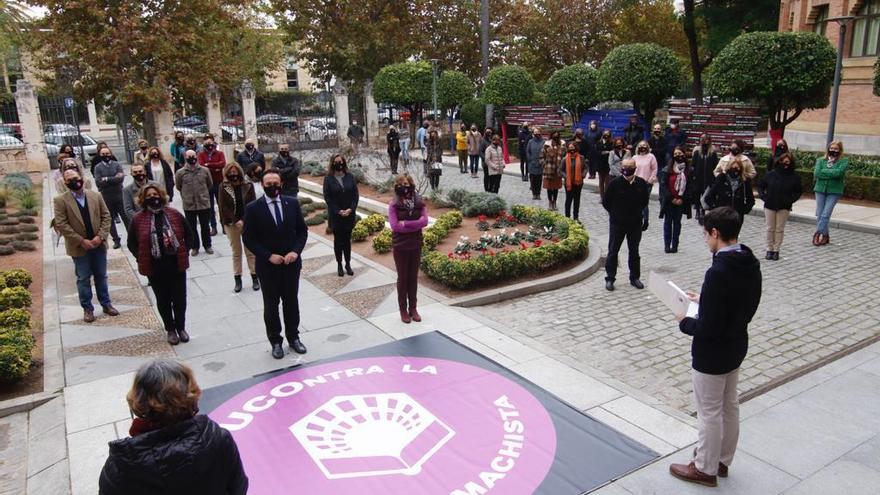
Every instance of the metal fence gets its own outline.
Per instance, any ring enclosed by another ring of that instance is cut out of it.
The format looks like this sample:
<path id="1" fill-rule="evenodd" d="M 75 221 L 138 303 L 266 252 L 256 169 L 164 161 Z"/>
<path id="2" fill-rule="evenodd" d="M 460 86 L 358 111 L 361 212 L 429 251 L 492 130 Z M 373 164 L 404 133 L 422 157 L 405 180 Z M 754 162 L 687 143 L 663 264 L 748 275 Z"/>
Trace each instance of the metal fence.
<path id="1" fill-rule="evenodd" d="M 261 150 L 271 152 L 277 151 L 279 144 L 288 144 L 293 150 L 302 150 L 334 147 L 338 146 L 335 111 L 331 105 L 322 102 L 321 98 L 309 97 L 299 93 L 280 93 L 256 98 L 257 130 Z"/>
<path id="2" fill-rule="evenodd" d="M 72 147 L 74 154 L 81 160 L 84 165 L 88 165 L 92 158 L 96 153 L 96 143 L 91 137 L 80 132 L 80 124 L 87 120 L 87 109 L 77 103 L 73 97 L 67 96 L 42 96 L 38 97 L 41 121 L 43 125 L 44 141 L 51 168 L 58 168 L 57 157 L 67 145 Z"/>

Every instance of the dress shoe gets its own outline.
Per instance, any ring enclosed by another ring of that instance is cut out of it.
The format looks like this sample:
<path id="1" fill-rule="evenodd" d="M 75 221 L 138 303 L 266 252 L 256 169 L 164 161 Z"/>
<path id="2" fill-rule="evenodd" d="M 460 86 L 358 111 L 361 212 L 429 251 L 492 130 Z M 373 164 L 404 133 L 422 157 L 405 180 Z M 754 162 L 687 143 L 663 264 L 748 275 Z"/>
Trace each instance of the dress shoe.
<path id="1" fill-rule="evenodd" d="M 234 278 L 235 283 L 234 288 L 234 292 L 237 293 L 241 292 L 242 288 L 242 279 L 240 275 L 235 275 Z"/>
<path id="2" fill-rule="evenodd" d="M 199 253 L 199 249 L 192 249 L 190 253 L 190 255 L 194 257 L 198 255 Z"/>
<path id="3" fill-rule="evenodd" d="M 614 285 L 614 281 L 608 280 L 606 280 L 605 285 L 606 290 L 609 291 L 614 291 L 615 289 Z"/>
<path id="4" fill-rule="evenodd" d="M 642 282 L 638 279 L 632 279 L 631 278 L 630 283 L 635 288 L 640 290 L 645 288 L 645 287 Z"/>
<path id="5" fill-rule="evenodd" d="M 669 469 L 671 474 L 675 477 L 682 480 L 699 484 L 706 486 L 713 487 L 717 486 L 717 477 L 713 475 L 708 475 L 699 471 L 695 466 L 694 461 L 686 465 L 682 464 L 672 464 Z"/>
<path id="6" fill-rule="evenodd" d="M 206 254 L 212 255 L 214 254 L 214 250 L 210 247 L 206 247 L 205 250 Z"/>
<path id="7" fill-rule="evenodd" d="M 84 312 L 83 321 L 87 323 L 95 322 L 96 318 L 93 310 L 86 309 Z"/>
<path id="8" fill-rule="evenodd" d="M 107 306 L 103 306 L 103 313 L 104 313 L 110 316 L 117 316 L 119 315 L 119 311 L 115 309 L 112 305 L 105 305 Z"/>
<path id="9" fill-rule="evenodd" d="M 406 310 L 400 310 L 401 321 L 404 323 L 408 324 L 411 322 L 411 318 L 409 314 Z"/>
<path id="10" fill-rule="evenodd" d="M 291 350 L 298 354 L 304 354 L 308 352 L 306 348 L 299 338 L 290 341 L 289 346 Z"/>
<path id="11" fill-rule="evenodd" d="M 522 177 L 522 182 L 528 182 L 529 179 L 526 177 Z"/>
<path id="12" fill-rule="evenodd" d="M 665 253 L 669 254 L 670 252 L 671 254 L 672 250 L 670 247 L 666 247 L 665 249 Z"/>
<path id="13" fill-rule="evenodd" d="M 719 462 L 718 467 L 718 471 L 717 475 L 718 477 L 727 478 L 728 476 L 728 466 L 725 465 L 721 462 Z M 697 451 L 696 446 L 693 451 L 693 457 L 695 458 L 697 454 Z"/>
<path id="14" fill-rule="evenodd" d="M 766 251 L 765 259 L 768 260 L 772 260 L 773 258 L 773 252 L 771 251 Z"/>
<path id="15" fill-rule="evenodd" d="M 350 265 L 351 264 L 346 264 L 345 267 L 345 271 L 349 276 L 353 276 L 354 274 L 354 273 Z"/>
<path id="16" fill-rule="evenodd" d="M 678 248 L 679 247 L 675 246 L 671 248 L 671 253 L 675 254 L 676 253 L 678 252 Z"/>
<path id="17" fill-rule="evenodd" d="M 167 336 L 166 338 L 168 343 L 173 346 L 178 344 L 180 343 L 180 339 L 178 334 L 177 331 L 173 330 L 168 330 L 167 332 Z"/>
<path id="18" fill-rule="evenodd" d="M 821 243 L 822 245 L 826 245 L 830 243 L 830 235 L 828 234 L 823 234 L 821 239 Z"/>
<path id="19" fill-rule="evenodd" d="M 779 259 L 779 253 L 780 252 L 776 251 L 774 252 L 773 253 L 773 258 L 771 258 L 775 261 L 778 261 Z"/>
<path id="20" fill-rule="evenodd" d="M 338 263 L 337 269 L 337 273 L 339 277 L 344 277 L 345 273 L 343 269 L 343 267 L 341 263 Z"/>
<path id="21" fill-rule="evenodd" d="M 253 274 L 252 276 L 251 274 L 252 280 L 252 287 L 254 291 L 259 291 L 261 286 L 260 285 L 259 279 L 257 275 Z"/>
<path id="22" fill-rule="evenodd" d="M 211 227 L 210 232 L 210 236 L 216 236 L 217 234 L 217 232 L 216 227 Z"/>
<path id="23" fill-rule="evenodd" d="M 282 359 L 284 356 L 284 352 L 281 344 L 273 344 L 271 353 L 273 358 L 278 359 Z"/>
<path id="24" fill-rule="evenodd" d="M 120 249 L 121 247 L 121 243 L 119 239 L 115 240 L 114 239 L 113 248 L 114 249 Z"/>
<path id="25" fill-rule="evenodd" d="M 186 331 L 181 329 L 177 331 L 178 337 L 179 335 L 180 342 L 185 343 L 189 342 L 190 341 L 190 337 Z"/>
<path id="26" fill-rule="evenodd" d="M 416 322 L 420 322 L 423 320 L 415 307 L 411 308 L 409 313 L 412 320 L 412 321 Z"/>
<path id="27" fill-rule="evenodd" d="M 812 240 L 812 245 L 814 246 L 818 246 L 819 244 L 819 238 L 820 234 L 817 232 L 815 233 L 814 234 Z"/>

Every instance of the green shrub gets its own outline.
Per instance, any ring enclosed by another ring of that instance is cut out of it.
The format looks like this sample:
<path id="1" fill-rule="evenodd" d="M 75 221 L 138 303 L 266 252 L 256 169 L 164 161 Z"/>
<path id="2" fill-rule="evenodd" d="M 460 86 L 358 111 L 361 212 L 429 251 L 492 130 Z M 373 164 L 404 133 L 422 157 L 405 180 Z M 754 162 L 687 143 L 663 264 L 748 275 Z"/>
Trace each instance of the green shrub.
<path id="1" fill-rule="evenodd" d="M 394 177 L 390 177 L 384 181 L 374 184 L 373 185 L 377 192 L 382 194 L 387 193 L 392 191 L 394 186 Z"/>
<path id="2" fill-rule="evenodd" d="M 20 232 L 31 233 L 37 232 L 39 231 L 39 227 L 37 225 L 31 224 L 22 224 L 18 226 Z"/>
<path id="3" fill-rule="evenodd" d="M 23 240 L 16 240 L 11 243 L 13 248 L 17 251 L 26 252 L 36 251 L 36 246 L 30 242 Z M 21 235 L 34 235 L 32 234 L 18 234 Z"/>
<path id="4" fill-rule="evenodd" d="M 19 218 L 15 217 L 7 217 L 7 218 L 0 221 L 0 225 L 17 225 L 21 223 Z"/>
<path id="5" fill-rule="evenodd" d="M 848 154 L 845 155 L 849 162 L 847 173 L 847 179 L 854 176 L 871 177 L 876 177 L 880 178 L 880 156 L 866 155 L 854 155 Z M 791 150 L 792 153 L 795 158 L 797 169 L 813 172 L 816 160 L 824 156 L 823 152 L 817 152 L 797 150 Z M 754 151 L 753 161 L 756 166 L 762 165 L 766 166 L 769 162 L 770 152 L 770 148 L 756 148 Z"/>
<path id="6" fill-rule="evenodd" d="M 372 214 L 360 220 L 357 225 L 363 225 L 367 229 L 368 235 L 374 233 L 379 232 L 385 228 L 386 220 L 384 216 L 380 214 Z"/>
<path id="7" fill-rule="evenodd" d="M 355 226 L 352 231 L 351 237 L 352 241 L 359 242 L 365 241 L 370 234 L 369 230 L 366 225 L 362 222 L 358 222 Z"/>
<path id="8" fill-rule="evenodd" d="M 24 308 L 31 305 L 31 295 L 27 288 L 21 287 L 8 287 L 0 290 L 0 311 L 1 311 L 13 308 Z"/>
<path id="9" fill-rule="evenodd" d="M 38 239 L 38 234 L 31 232 L 25 232 L 14 235 L 15 239 L 13 242 L 17 241 L 34 241 Z"/>
<path id="10" fill-rule="evenodd" d="M 434 223 L 425 229 L 423 233 L 423 252 L 429 251 L 433 249 L 448 235 L 451 230 L 460 226 L 463 220 L 463 216 L 461 212 L 457 211 L 450 211 L 437 218 Z"/>
<path id="11" fill-rule="evenodd" d="M 0 277 L 0 290 L 7 287 L 7 285 L 5 280 L 1 275 Z"/>
<path id="12" fill-rule="evenodd" d="M 1 276 L 5 282 L 5 287 L 20 287 L 29 288 L 33 281 L 33 277 L 26 269 L 17 268 L 2 272 Z"/>
<path id="13" fill-rule="evenodd" d="M 4 246 L 8 245 L 14 240 L 14 236 L 10 235 L 0 235 L 0 246 Z"/>
<path id="14" fill-rule="evenodd" d="M 31 190 L 34 184 L 28 174 L 20 172 L 16 172 L 14 173 L 10 173 L 5 176 L 0 183 L 10 189 L 23 190 Z"/>
<path id="15" fill-rule="evenodd" d="M 362 184 L 367 183 L 365 174 L 363 170 L 359 167 L 353 167 L 349 169 L 349 173 L 354 177 L 357 183 Z"/>
<path id="16" fill-rule="evenodd" d="M 17 216 L 21 217 L 23 216 L 34 217 L 38 216 L 38 212 L 36 208 L 33 208 L 29 209 L 22 209 L 17 212 Z"/>
<path id="17" fill-rule="evenodd" d="M 6 256 L 14 254 L 15 251 L 13 247 L 9 245 L 0 245 L 0 256 Z"/>
<path id="18" fill-rule="evenodd" d="M 19 230 L 17 225 L 0 225 L 0 234 L 16 234 L 20 231 Z"/>
<path id="19" fill-rule="evenodd" d="M 306 203 L 308 204 L 301 205 L 301 211 L 303 215 L 307 215 L 313 212 L 317 209 L 314 203 Z"/>
<path id="20" fill-rule="evenodd" d="M 20 329 L 29 329 L 31 324 L 31 317 L 29 312 L 24 309 L 17 308 L 13 309 L 8 309 L 0 312 L 0 329 L 9 329 L 13 328 Z"/>
<path id="21" fill-rule="evenodd" d="M 35 218 L 26 216 L 19 216 L 18 218 L 20 223 L 29 224 L 35 224 L 36 222 Z"/>
<path id="22" fill-rule="evenodd" d="M 7 188 L 6 187 L 2 187 L 1 189 L 0 187 L 0 208 L 5 208 L 7 204 L 9 196 L 9 192 Z"/>
<path id="23" fill-rule="evenodd" d="M 880 175 L 876 176 L 867 176 L 851 175 L 849 168 L 845 177 L 844 192 L 844 197 L 861 200 L 880 201 Z M 813 171 L 814 167 L 814 161 L 809 161 L 809 166 L 805 167 L 802 161 L 797 161 L 797 168 L 795 171 L 801 179 L 802 187 L 805 192 L 812 192 L 814 187 Z M 766 159 L 761 162 L 762 153 L 759 152 L 754 160 L 756 170 L 758 174 L 755 184 L 766 174 Z M 0 233 L 4 227 L 0 225 Z"/>
<path id="24" fill-rule="evenodd" d="M 458 188 L 454 188 L 449 191 L 446 195 L 448 201 L 454 204 L 459 209 L 463 207 L 465 200 L 469 195 L 473 194 L 466 190 Z"/>
<path id="25" fill-rule="evenodd" d="M 328 216 L 326 212 L 320 212 L 305 220 L 305 223 L 310 226 L 319 225 L 325 222 Z"/>
<path id="26" fill-rule="evenodd" d="M 382 254 L 386 253 L 390 251 L 392 247 L 392 232 L 390 228 L 385 228 L 377 235 L 373 239 L 372 244 L 373 248 L 377 253 Z"/>
<path id="27" fill-rule="evenodd" d="M 507 206 L 503 198 L 495 194 L 483 192 L 474 193 L 466 197 L 464 204 L 461 208 L 461 212 L 468 217 L 473 217 L 481 215 L 496 216 L 501 212 L 506 210 Z"/>
<path id="28" fill-rule="evenodd" d="M 35 209 L 38 204 L 38 199 L 36 195 L 32 189 L 20 189 L 16 195 L 18 202 L 20 208 L 24 210 L 30 210 Z"/>
<path id="29" fill-rule="evenodd" d="M 299 196 L 298 195 L 297 200 L 300 206 L 308 205 L 309 204 L 313 203 L 313 199 L 309 197 L 303 196 Z"/>
<path id="30" fill-rule="evenodd" d="M 26 375 L 31 368 L 32 358 L 31 354 L 35 344 L 35 340 L 28 326 L 15 326 L 0 328 L 0 381 L 9 382 L 17 381 Z"/>

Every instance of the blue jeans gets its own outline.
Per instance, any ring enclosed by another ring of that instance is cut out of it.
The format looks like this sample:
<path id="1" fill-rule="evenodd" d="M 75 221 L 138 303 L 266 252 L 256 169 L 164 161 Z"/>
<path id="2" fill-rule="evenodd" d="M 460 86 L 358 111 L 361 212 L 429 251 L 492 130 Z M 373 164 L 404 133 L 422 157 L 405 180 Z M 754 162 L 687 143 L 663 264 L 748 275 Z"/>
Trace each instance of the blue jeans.
<path id="1" fill-rule="evenodd" d="M 91 281 L 94 277 L 94 282 L 99 302 L 102 306 L 107 306 L 111 304 L 109 293 L 107 278 L 107 251 L 105 247 L 101 247 L 87 251 L 84 256 L 76 257 L 72 257 L 75 267 L 75 271 L 77 279 L 77 287 L 81 306 L 83 309 L 93 311 Z"/>
<path id="2" fill-rule="evenodd" d="M 471 174 L 477 174 L 479 167 L 480 155 L 469 155 L 469 168 Z"/>
<path id="3" fill-rule="evenodd" d="M 401 152 L 402 152 L 401 156 L 406 163 L 410 160 L 409 151 L 410 139 L 408 138 L 400 140 Z"/>
<path id="4" fill-rule="evenodd" d="M 675 250 L 678 249 L 681 226 L 681 221 L 683 213 L 683 209 L 681 206 L 669 205 L 665 211 L 664 220 L 664 241 L 665 247 Z"/>
<path id="5" fill-rule="evenodd" d="M 829 233 L 828 225 L 834 209 L 841 196 L 840 194 L 815 192 L 816 208 L 817 226 L 816 231 L 821 234 L 828 235 Z"/>

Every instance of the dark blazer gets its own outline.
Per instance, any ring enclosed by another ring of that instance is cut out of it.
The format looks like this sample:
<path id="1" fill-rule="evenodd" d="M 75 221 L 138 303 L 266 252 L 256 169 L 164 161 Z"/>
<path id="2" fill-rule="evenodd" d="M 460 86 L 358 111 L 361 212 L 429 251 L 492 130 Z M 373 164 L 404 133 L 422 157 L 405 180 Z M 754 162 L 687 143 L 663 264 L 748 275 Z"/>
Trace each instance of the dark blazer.
<path id="1" fill-rule="evenodd" d="M 174 178 L 175 171 L 169 164 L 169 163 L 162 158 L 161 163 L 163 170 L 163 177 L 165 184 L 164 183 L 165 190 L 169 197 L 169 203 L 173 197 L 175 189 L 175 176 Z M 155 181 L 152 171 L 151 163 L 149 161 L 144 164 L 144 166 L 148 180 L 152 182 Z"/>
<path id="2" fill-rule="evenodd" d="M 359 194 L 357 186 L 357 181 L 352 174 L 346 173 L 342 178 L 342 186 L 333 175 L 329 175 L 324 178 L 323 191 L 324 199 L 327 205 L 329 225 L 333 229 L 346 229 L 351 230 L 355 223 L 357 217 L 355 212 L 359 201 Z M 339 216 L 339 211 L 351 208 L 353 210 L 352 214 L 347 217 L 343 217 Z"/>
<path id="3" fill-rule="evenodd" d="M 281 195 L 282 224 L 278 227 L 270 210 L 266 195 L 248 204 L 245 209 L 243 236 L 244 245 L 255 255 L 257 274 L 267 273 L 280 266 L 271 264 L 269 260 L 270 255 L 275 254 L 283 256 L 292 251 L 300 255 L 303 250 L 308 236 L 308 231 L 298 201 L 293 197 Z M 296 264 L 301 266 L 301 259 L 297 258 Z"/>
<path id="4" fill-rule="evenodd" d="M 669 188 L 669 178 L 670 174 L 668 166 L 658 172 L 660 212 L 659 217 L 664 218 L 665 214 L 676 206 L 671 203 L 674 198 L 672 191 Z M 687 218 L 691 218 L 692 214 L 692 205 L 694 193 L 694 176 L 692 167 L 686 166 L 684 170 L 684 174 L 687 179 L 685 191 L 681 198 L 683 202 L 680 206 Z"/>

